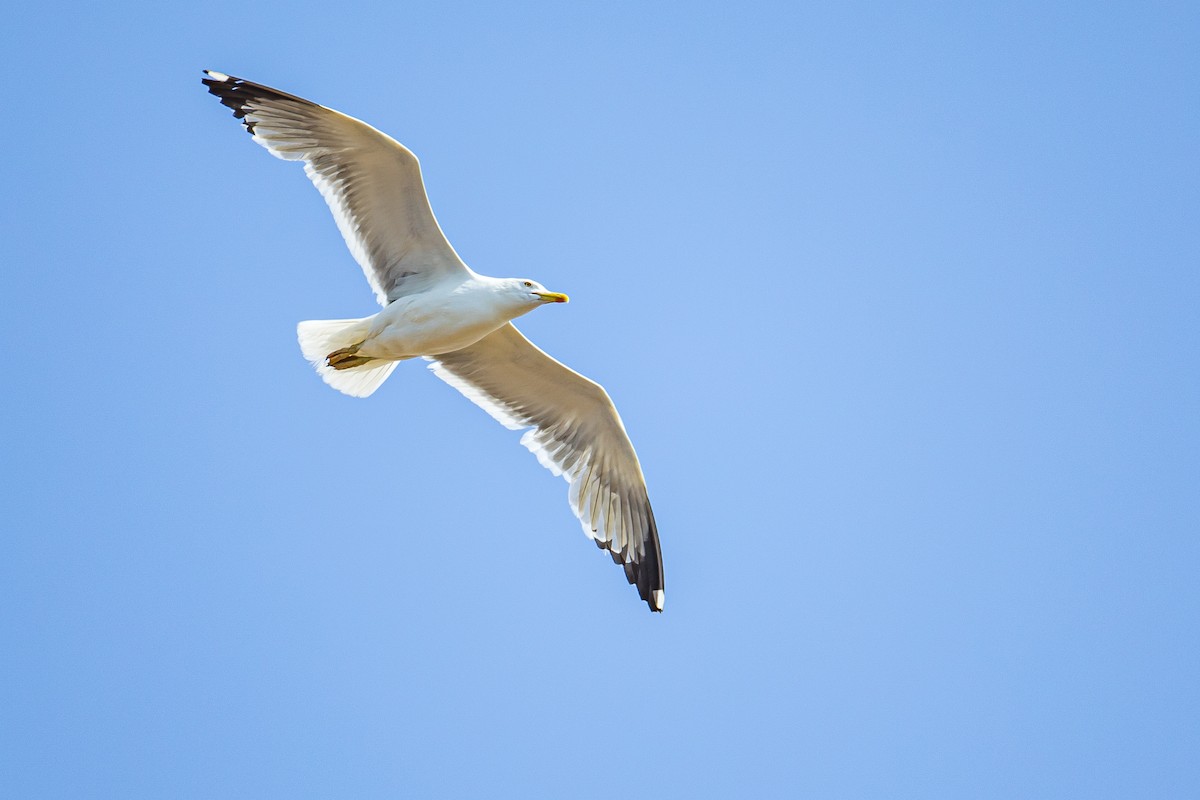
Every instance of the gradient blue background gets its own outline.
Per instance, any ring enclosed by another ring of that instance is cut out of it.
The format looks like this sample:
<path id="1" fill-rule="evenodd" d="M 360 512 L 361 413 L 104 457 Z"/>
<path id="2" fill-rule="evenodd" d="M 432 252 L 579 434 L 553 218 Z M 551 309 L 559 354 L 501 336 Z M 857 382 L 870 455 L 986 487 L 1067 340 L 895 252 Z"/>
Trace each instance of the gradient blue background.
<path id="1" fill-rule="evenodd" d="M 450 797 L 1200 797 L 1200 16 L 1194 3 L 780 4 L 155 3 L 41 4 L 9 7 L 0 37 L 6 65 L 0 295 L 4 427 L 0 571 L 0 795 L 17 798 Z M 521 327 L 549 352 L 608 386 L 640 451 L 663 534 L 668 612 L 652 616 L 570 516 L 565 491 L 507 432 L 416 363 L 404 364 L 373 398 L 354 401 L 321 384 L 293 341 L 297 320 L 372 314 L 374 299 L 300 167 L 270 158 L 199 83 L 204 67 L 275 85 L 366 119 L 420 155 L 434 208 L 457 251 L 481 273 L 534 276 L 574 301 L 530 315 Z"/>

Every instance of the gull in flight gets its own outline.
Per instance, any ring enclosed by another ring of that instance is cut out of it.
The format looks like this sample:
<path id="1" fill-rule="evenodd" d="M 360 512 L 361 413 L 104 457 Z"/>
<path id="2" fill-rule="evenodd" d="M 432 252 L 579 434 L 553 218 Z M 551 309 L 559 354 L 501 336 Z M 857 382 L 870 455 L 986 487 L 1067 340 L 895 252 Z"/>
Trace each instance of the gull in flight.
<path id="1" fill-rule="evenodd" d="M 567 303 L 568 297 L 527 278 L 494 278 L 475 273 L 460 259 L 443 234 L 428 203 L 417 158 L 405 146 L 366 123 L 294 95 L 207 69 L 202 83 L 230 109 L 256 141 L 279 159 L 304 162 L 305 172 L 326 201 L 353 257 L 359 263 L 383 310 L 366 318 L 300 322 L 297 336 L 304 356 L 329 386 L 354 397 L 371 395 L 402 359 L 426 358 L 433 372 L 510 429 L 527 429 L 520 440 L 544 466 L 569 482 L 568 502 L 587 536 L 611 555 L 652 611 L 663 611 L 665 595 L 658 534 L 639 462 L 616 409 L 604 388 L 545 354 L 521 334 L 510 321 L 548 303 Z"/>

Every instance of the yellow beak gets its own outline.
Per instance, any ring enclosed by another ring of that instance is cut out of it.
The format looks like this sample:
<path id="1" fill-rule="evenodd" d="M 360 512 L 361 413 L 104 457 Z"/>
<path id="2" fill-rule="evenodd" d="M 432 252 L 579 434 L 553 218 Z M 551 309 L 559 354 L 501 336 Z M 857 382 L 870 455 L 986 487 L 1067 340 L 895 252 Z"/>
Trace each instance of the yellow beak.
<path id="1" fill-rule="evenodd" d="M 569 302 L 569 297 L 565 294 L 554 292 L 535 292 L 534 294 L 538 296 L 542 302 L 566 303 Z"/>

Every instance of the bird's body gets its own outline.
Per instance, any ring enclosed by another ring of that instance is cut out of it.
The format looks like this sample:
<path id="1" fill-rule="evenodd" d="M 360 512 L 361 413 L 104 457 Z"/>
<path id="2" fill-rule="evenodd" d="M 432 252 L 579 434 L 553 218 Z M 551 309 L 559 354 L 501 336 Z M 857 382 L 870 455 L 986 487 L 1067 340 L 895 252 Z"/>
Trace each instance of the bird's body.
<path id="1" fill-rule="evenodd" d="M 322 320 L 301 322 L 297 330 L 303 353 L 327 383 L 351 396 L 368 397 L 390 373 L 395 362 L 418 357 L 430 358 L 472 346 L 513 319 L 546 302 L 567 302 L 566 295 L 545 291 L 541 285 L 527 279 L 500 279 L 474 274 L 465 277 L 453 275 L 422 286 L 419 291 L 396 298 L 373 316 L 352 320 Z"/>
<path id="2" fill-rule="evenodd" d="M 569 501 L 586 534 L 612 555 L 653 611 L 662 611 L 665 599 L 657 530 L 638 461 L 619 416 L 603 388 L 552 359 L 525 339 L 510 322 L 541 304 L 567 302 L 567 297 L 526 278 L 494 278 L 475 273 L 457 258 L 429 209 L 416 157 L 402 145 L 360 121 L 298 97 L 221 73 L 208 72 L 204 84 L 241 119 L 255 140 L 281 159 L 303 161 L 307 174 L 325 198 L 348 245 L 384 308 L 365 318 L 301 322 L 297 330 L 302 352 L 326 382 L 343 393 L 364 398 L 374 392 L 401 360 L 427 358 L 434 372 L 509 428 L 529 428 L 522 440 L 543 465 L 570 482 Z"/>
<path id="3" fill-rule="evenodd" d="M 430 356 L 458 350 L 473 344 L 511 320 L 532 310 L 532 305 L 510 303 L 500 290 L 495 279 L 478 276 L 448 285 L 438 284 L 420 293 L 398 298 L 372 317 L 368 335 L 358 350 L 361 355 L 373 358 L 397 360 L 423 356 Z"/>

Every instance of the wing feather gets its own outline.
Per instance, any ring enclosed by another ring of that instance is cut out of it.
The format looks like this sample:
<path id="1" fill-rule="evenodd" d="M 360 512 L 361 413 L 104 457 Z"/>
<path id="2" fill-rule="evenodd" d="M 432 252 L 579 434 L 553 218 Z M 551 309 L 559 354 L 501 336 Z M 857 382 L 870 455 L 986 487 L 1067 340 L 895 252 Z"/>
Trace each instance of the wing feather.
<path id="1" fill-rule="evenodd" d="M 448 243 L 429 206 L 417 158 L 403 145 L 364 122 L 299 97 L 269 87 L 207 70 L 204 83 L 243 123 L 256 142 L 281 159 L 303 161 L 306 173 L 327 203 L 348 246 L 382 305 L 453 276 L 464 278 L 472 274 Z"/>
<path id="2" fill-rule="evenodd" d="M 550 357 L 526 339 L 514 326 L 508 324 L 468 348 L 430 358 L 432 371 L 510 429 L 530 428 L 520 440 L 546 468 L 569 482 L 568 500 L 586 535 L 612 555 L 653 611 L 663 610 L 664 586 L 659 537 L 638 458 L 613 403 L 602 387 Z"/>

